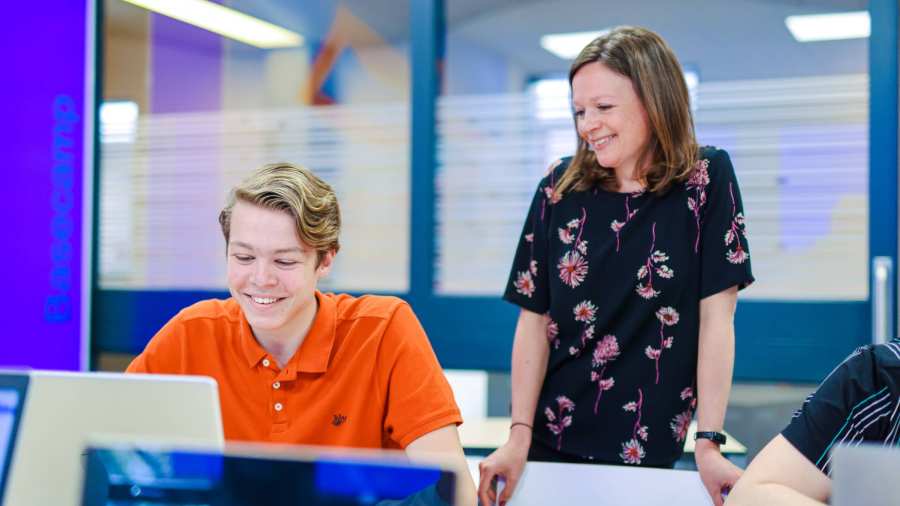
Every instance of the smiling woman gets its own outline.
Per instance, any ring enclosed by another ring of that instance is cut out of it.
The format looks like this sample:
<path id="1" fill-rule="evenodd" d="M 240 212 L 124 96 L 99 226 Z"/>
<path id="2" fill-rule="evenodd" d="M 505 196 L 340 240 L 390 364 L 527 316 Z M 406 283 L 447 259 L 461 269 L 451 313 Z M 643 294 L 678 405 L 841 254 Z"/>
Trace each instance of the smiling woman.
<path id="1" fill-rule="evenodd" d="M 503 504 L 511 495 L 527 461 L 541 461 L 669 467 L 683 454 L 686 424 L 697 410 L 698 427 L 715 438 L 720 437 L 730 387 L 734 350 L 733 318 L 738 290 L 753 283 L 740 194 L 730 157 L 724 150 L 696 145 L 687 89 L 678 60 L 663 38 L 645 28 L 625 26 L 614 29 L 590 42 L 572 63 L 569 78 L 578 145 L 574 156 L 556 160 L 538 185 L 519 240 L 504 298 L 521 308 L 512 351 L 512 426 L 508 442 L 481 463 L 480 493 L 483 504 L 496 500 L 489 484 L 499 475 L 508 482 L 499 499 Z M 721 492 L 735 483 L 740 471 L 719 453 L 717 443 L 700 441 L 695 455 L 701 478 L 715 504 L 721 504 Z"/>
<path id="2" fill-rule="evenodd" d="M 630 79 L 599 62 L 593 62 L 585 65 L 572 79 L 573 99 L 573 106 L 577 132 L 586 149 L 592 151 L 599 167 L 615 168 L 616 181 L 613 187 L 624 192 L 640 191 L 646 182 L 646 175 L 638 172 L 650 140 L 650 132 L 647 113 Z M 590 94 L 596 90 L 605 90 L 603 94 Z"/>

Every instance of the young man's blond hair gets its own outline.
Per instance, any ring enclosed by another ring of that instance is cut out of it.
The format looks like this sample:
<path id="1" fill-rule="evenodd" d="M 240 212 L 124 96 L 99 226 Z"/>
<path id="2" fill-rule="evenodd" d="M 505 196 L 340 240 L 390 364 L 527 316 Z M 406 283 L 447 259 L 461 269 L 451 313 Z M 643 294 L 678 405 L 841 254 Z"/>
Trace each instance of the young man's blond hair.
<path id="1" fill-rule="evenodd" d="M 238 200 L 269 209 L 287 212 L 295 221 L 297 233 L 302 242 L 317 251 L 319 263 L 327 252 L 337 253 L 340 247 L 339 236 L 341 225 L 340 211 L 336 195 L 331 186 L 303 166 L 283 162 L 264 165 L 232 189 L 229 195 L 226 205 L 219 214 L 219 221 L 227 246 L 230 236 L 232 211 Z"/>

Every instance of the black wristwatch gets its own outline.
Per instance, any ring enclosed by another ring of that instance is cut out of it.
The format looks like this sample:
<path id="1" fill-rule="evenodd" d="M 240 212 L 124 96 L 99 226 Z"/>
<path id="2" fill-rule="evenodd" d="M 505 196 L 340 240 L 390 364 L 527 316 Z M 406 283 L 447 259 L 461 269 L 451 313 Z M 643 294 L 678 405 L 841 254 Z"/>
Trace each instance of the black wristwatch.
<path id="1" fill-rule="evenodd" d="M 698 439 L 707 439 L 717 444 L 722 445 L 726 443 L 727 439 L 726 435 L 722 433 L 713 431 L 702 431 L 700 432 L 696 432 L 694 437 L 695 441 Z"/>

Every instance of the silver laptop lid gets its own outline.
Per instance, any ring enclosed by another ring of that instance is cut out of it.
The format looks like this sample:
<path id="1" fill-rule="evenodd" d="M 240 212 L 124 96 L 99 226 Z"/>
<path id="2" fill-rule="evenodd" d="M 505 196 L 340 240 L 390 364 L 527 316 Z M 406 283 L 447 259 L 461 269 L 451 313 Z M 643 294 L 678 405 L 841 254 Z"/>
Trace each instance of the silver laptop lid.
<path id="1" fill-rule="evenodd" d="M 17 437 L 17 433 L 25 399 L 29 379 L 27 373 L 0 373 L 0 503 L 2 503 L 6 484 Z"/>
<path id="2" fill-rule="evenodd" d="M 189 442 L 222 448 L 224 440 L 216 382 L 209 378 L 201 377 L 131 374 L 47 372 L 35 371 L 29 373 L 30 379 L 7 484 L 3 505 L 49 505 L 74 506 L 79 504 L 86 442 L 94 437 L 107 435 L 138 441 L 146 437 L 156 441 Z"/>
<path id="3" fill-rule="evenodd" d="M 832 471 L 833 487 L 831 504 L 835 506 L 894 506 L 900 503 L 900 449 L 893 447 L 886 447 L 879 443 L 856 446 L 841 446 L 833 450 L 831 473 Z"/>

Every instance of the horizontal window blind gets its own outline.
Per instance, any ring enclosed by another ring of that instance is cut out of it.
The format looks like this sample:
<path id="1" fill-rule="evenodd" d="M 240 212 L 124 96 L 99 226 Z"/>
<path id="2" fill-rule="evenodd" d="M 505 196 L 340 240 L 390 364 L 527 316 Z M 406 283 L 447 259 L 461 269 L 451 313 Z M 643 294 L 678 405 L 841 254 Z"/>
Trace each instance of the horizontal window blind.
<path id="1" fill-rule="evenodd" d="M 101 288 L 128 289 L 225 289 L 224 242 L 216 219 L 230 188 L 262 164 L 285 160 L 307 166 L 336 189 L 343 217 L 342 247 L 331 275 L 320 285 L 324 289 L 383 291 L 406 291 L 408 287 L 409 239 L 409 112 L 405 103 L 370 105 L 357 104 L 286 109 L 140 115 L 132 136 L 123 140 L 121 136 L 102 137 L 100 192 L 100 264 L 99 281 Z"/>
<path id="2" fill-rule="evenodd" d="M 741 295 L 748 298 L 787 300 L 864 300 L 867 294 L 868 184 L 868 78 L 865 74 L 787 79 L 700 83 L 695 104 L 695 121 L 699 143 L 728 149 L 735 167 L 743 194 L 754 272 L 758 281 Z M 523 94 L 443 97 L 439 103 L 438 194 L 438 253 L 435 263 L 438 293 L 460 295 L 499 295 L 503 291 L 518 238 L 534 189 L 551 161 L 574 152 L 575 138 L 566 94 Z"/>

